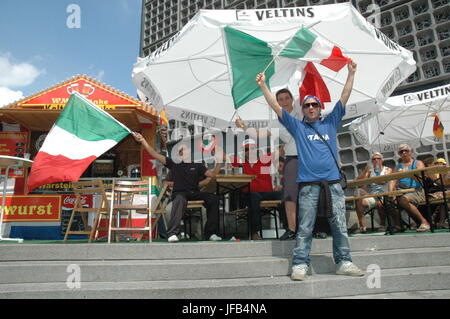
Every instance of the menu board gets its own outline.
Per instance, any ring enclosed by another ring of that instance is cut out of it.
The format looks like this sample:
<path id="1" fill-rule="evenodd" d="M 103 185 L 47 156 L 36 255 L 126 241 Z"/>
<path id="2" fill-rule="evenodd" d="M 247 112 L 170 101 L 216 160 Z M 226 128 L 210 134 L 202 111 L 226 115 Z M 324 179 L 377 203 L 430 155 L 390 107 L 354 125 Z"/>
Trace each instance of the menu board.
<path id="1" fill-rule="evenodd" d="M 27 144 L 28 132 L 0 132 L 0 155 L 3 155 L 24 158 L 27 151 Z M 10 170 L 9 177 L 24 177 L 24 171 L 22 168 L 19 169 Z M 4 174 L 4 168 L 1 173 Z"/>

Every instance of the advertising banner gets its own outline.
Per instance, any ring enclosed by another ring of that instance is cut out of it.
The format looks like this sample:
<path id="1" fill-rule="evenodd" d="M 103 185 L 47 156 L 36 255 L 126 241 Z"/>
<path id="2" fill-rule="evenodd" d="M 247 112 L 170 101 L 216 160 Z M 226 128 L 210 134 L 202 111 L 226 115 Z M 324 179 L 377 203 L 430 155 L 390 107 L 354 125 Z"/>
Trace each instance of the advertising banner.
<path id="1" fill-rule="evenodd" d="M 15 196 L 6 196 L 6 202 L 5 204 L 3 222 L 52 222 L 60 221 L 61 201 L 61 196 L 29 195 L 27 196 L 17 195 Z"/>
<path id="2" fill-rule="evenodd" d="M 113 110 L 117 107 L 135 107 L 140 103 L 132 99 L 117 91 L 107 87 L 96 81 L 90 79 L 86 77 L 81 76 L 70 81 L 66 82 L 61 85 L 48 90 L 42 93 L 23 100 L 17 106 L 24 107 L 39 107 L 50 110 L 59 110 L 63 109 L 72 93 L 77 92 L 81 94 L 98 106 L 103 109 L 109 110 Z"/>

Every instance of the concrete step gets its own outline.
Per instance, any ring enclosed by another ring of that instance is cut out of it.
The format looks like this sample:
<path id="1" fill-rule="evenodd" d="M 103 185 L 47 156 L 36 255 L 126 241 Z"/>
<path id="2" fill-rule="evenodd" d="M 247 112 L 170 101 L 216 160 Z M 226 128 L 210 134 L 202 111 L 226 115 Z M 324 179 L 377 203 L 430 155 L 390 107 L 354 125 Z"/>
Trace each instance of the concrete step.
<path id="1" fill-rule="evenodd" d="M 306 281 L 300 282 L 291 281 L 288 276 L 282 276 L 258 278 L 234 279 L 199 280 L 157 281 L 118 282 L 81 282 L 81 288 L 69 289 L 66 283 L 38 283 L 4 284 L 0 285 L 0 298 L 141 298 L 162 298 L 166 299 L 175 298 L 184 299 L 188 296 L 192 299 L 202 298 L 207 299 L 215 298 L 240 299 L 299 298 L 325 298 L 406 292 L 422 290 L 437 290 L 450 288 L 450 266 L 439 266 L 437 267 L 422 267 L 391 269 L 381 271 L 379 288 L 370 288 L 374 281 L 370 274 L 363 277 L 350 277 L 327 274 L 319 274 L 308 277 Z"/>
<path id="2" fill-rule="evenodd" d="M 283 257 L 291 257 L 294 241 L 264 240 L 262 241 L 251 241 L 231 242 L 227 241 L 215 242 L 147 243 L 118 243 L 108 244 L 104 243 L 84 244 L 59 243 L 55 244 L 0 244 L 0 261 L 68 260 L 141 260 L 188 259 L 221 258 L 274 256 Z M 379 250 L 405 249 L 422 247 L 427 248 L 450 246 L 450 233 L 420 234 L 385 236 L 366 236 L 350 237 L 351 252 Z M 332 252 L 332 239 L 317 239 L 313 240 L 312 254 L 324 254 Z"/>
<path id="3" fill-rule="evenodd" d="M 450 290 L 442 289 L 444 290 L 425 290 L 402 292 L 390 293 L 374 294 L 354 296 L 348 296 L 333 298 L 334 299 L 409 299 L 407 300 L 414 299 L 450 299 Z"/>
<path id="4" fill-rule="evenodd" d="M 119 260 L 93 261 L 89 260 L 55 261 L 34 261 L 0 262 L 0 283 L 31 283 L 64 282 L 73 272 L 73 268 L 68 267 L 73 265 L 80 269 L 81 282 L 118 282 L 139 281 L 182 280 L 188 278 L 192 280 L 252 278 L 287 276 L 291 271 L 291 258 L 271 256 L 250 257 L 191 259 L 137 260 Z M 401 249 L 382 251 L 374 251 L 356 252 L 352 254 L 353 260 L 360 268 L 365 270 L 370 265 L 385 269 L 450 265 L 450 247 L 444 248 L 429 248 Z M 311 259 L 311 271 L 315 274 L 323 274 L 334 273 L 335 265 L 331 254 L 312 254 Z"/>

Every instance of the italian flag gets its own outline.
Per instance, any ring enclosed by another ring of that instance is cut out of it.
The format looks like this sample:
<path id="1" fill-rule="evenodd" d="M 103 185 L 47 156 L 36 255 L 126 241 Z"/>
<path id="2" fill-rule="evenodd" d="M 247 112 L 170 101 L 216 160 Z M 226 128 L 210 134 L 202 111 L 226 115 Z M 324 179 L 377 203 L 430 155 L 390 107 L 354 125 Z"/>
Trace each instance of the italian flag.
<path id="1" fill-rule="evenodd" d="M 32 165 L 28 181 L 27 192 L 45 184 L 66 181 L 77 181 L 84 171 L 95 159 L 114 146 L 130 133 L 132 132 L 106 112 L 101 109 L 75 91 L 71 96 L 64 109 L 48 134 Z"/>
<path id="2" fill-rule="evenodd" d="M 324 82 L 312 63 L 318 63 L 336 72 L 342 69 L 350 60 L 343 55 L 341 49 L 316 35 L 304 27 L 297 31 L 284 47 L 279 54 L 275 53 L 272 46 L 268 43 L 243 32 L 227 26 L 224 30 L 232 76 L 232 95 L 236 109 L 263 94 L 255 82 L 256 75 L 265 70 L 267 82 L 270 87 L 270 78 L 277 75 L 277 71 L 284 70 L 295 72 L 299 65 L 303 65 L 303 84 L 305 88 L 315 88 L 319 92 L 329 92 Z M 316 91 L 306 93 L 310 95 L 315 95 Z"/>

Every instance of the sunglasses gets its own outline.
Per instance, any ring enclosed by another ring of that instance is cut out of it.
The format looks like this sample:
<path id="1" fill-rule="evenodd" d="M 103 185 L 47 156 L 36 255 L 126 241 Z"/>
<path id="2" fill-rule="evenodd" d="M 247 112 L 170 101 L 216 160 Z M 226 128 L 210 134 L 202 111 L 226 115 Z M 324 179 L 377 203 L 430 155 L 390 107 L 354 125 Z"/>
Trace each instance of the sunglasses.
<path id="1" fill-rule="evenodd" d="M 408 153 L 410 151 L 408 150 L 400 150 L 399 149 L 398 154 Z"/>
<path id="2" fill-rule="evenodd" d="M 310 106 L 317 107 L 320 105 L 316 102 L 312 102 L 314 103 L 307 103 L 303 104 L 303 108 L 309 108 Z"/>
<path id="3" fill-rule="evenodd" d="M 372 158 L 372 160 L 383 160 L 380 158 Z"/>

